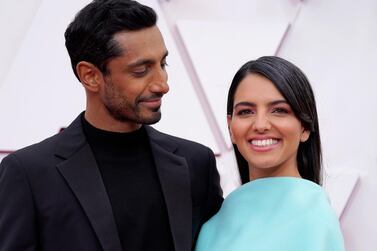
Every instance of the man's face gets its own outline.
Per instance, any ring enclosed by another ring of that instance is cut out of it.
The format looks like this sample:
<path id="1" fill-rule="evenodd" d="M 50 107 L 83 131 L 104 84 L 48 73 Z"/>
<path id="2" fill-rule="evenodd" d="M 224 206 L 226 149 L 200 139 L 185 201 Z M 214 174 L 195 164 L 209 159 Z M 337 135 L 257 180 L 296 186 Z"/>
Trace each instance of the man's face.
<path id="1" fill-rule="evenodd" d="M 158 122 L 161 117 L 160 109 L 162 96 L 168 92 L 169 88 L 167 83 L 166 62 L 166 58 L 168 53 L 162 36 L 158 28 L 154 26 L 137 31 L 120 32 L 114 35 L 114 38 L 123 52 L 120 56 L 110 60 L 107 65 L 107 74 L 104 74 L 104 84 L 100 91 L 101 101 L 111 117 L 118 121 L 125 122 L 130 122 L 134 124 L 152 124 Z"/>

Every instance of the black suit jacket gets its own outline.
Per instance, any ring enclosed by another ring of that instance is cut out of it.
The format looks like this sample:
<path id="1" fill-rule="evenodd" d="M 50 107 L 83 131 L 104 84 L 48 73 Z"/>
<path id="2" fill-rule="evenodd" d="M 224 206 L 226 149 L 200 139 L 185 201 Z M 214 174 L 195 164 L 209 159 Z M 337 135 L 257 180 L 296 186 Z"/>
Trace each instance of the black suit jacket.
<path id="1" fill-rule="evenodd" d="M 80 116 L 71 125 L 62 132 L 39 143 L 15 152 L 4 158 L 0 166 L 0 251 L 42 250 L 47 251 L 121 251 L 121 246 L 109 199 L 93 154 L 83 133 Z M 222 202 L 222 195 L 214 156 L 210 149 L 199 144 L 161 133 L 150 126 L 146 126 L 156 167 L 166 204 L 175 250 L 180 251 L 191 250 L 201 225 L 218 210 Z"/>

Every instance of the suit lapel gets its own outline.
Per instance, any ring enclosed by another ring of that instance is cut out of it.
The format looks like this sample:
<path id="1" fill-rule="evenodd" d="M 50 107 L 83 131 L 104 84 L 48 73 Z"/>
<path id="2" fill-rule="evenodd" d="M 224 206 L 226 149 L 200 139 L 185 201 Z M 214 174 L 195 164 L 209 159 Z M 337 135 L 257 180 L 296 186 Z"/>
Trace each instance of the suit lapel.
<path id="1" fill-rule="evenodd" d="M 70 126 L 61 133 L 62 141 L 61 145 L 58 147 L 56 155 L 65 159 L 65 160 L 56 166 L 68 183 L 87 215 L 89 220 L 93 227 L 104 250 L 109 251 L 120 251 L 122 250 L 110 202 L 93 154 L 87 142 L 83 133 L 79 116 Z M 184 158 L 173 154 L 178 146 L 167 140 L 165 135 L 148 126 L 145 127 L 150 138 L 152 152 L 167 208 L 170 226 L 176 251 L 191 250 L 192 240 L 191 234 L 192 222 L 192 206 L 190 180 L 187 162 Z"/>
<path id="2" fill-rule="evenodd" d="M 176 251 L 187 250 L 191 250 L 192 206 L 190 180 L 188 166 L 185 158 L 175 155 L 174 152 L 176 150 L 177 146 L 172 143 L 167 141 L 165 136 L 157 131 L 150 127 L 146 126 L 147 131 L 150 138 L 152 152 L 163 193 L 168 213 L 169 220 L 175 248 Z"/>
<path id="3" fill-rule="evenodd" d="M 67 159 L 56 166 L 65 179 L 79 201 L 87 216 L 104 250 L 109 251 L 120 251 L 122 250 L 112 210 L 110 202 L 98 168 L 92 152 L 89 146 L 86 142 L 81 126 L 80 116 L 66 129 L 62 133 L 62 144 L 57 150 L 57 155 Z"/>

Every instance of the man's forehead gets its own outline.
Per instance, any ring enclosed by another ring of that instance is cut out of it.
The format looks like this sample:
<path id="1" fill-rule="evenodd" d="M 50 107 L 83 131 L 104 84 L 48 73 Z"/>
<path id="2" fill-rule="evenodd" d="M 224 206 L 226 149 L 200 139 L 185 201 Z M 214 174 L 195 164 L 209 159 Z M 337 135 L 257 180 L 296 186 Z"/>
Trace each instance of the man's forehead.
<path id="1" fill-rule="evenodd" d="M 137 45 L 143 45 L 155 42 L 158 43 L 164 43 L 164 40 L 160 31 L 158 27 L 156 26 L 151 26 L 153 27 L 144 28 L 139 30 L 133 31 L 121 31 L 114 34 L 114 40 L 121 44 L 126 46 Z"/>
<path id="2" fill-rule="evenodd" d="M 118 44 L 118 45 L 123 51 L 122 56 L 126 56 L 131 58 L 144 57 L 157 57 L 161 58 L 166 56 L 167 51 L 162 35 L 156 25 L 152 27 L 136 31 L 125 31 L 119 32 L 114 35 L 114 39 Z"/>

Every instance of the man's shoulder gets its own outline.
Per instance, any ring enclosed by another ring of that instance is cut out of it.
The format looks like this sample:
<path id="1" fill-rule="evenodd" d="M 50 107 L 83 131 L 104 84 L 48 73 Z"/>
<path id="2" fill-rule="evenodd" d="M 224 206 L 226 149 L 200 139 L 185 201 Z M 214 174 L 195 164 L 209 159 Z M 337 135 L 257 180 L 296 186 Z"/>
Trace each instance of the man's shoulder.
<path id="1" fill-rule="evenodd" d="M 173 135 L 163 132 L 157 130 L 157 129 L 150 127 L 149 126 L 149 131 L 152 130 L 154 135 L 158 135 L 158 139 L 159 139 L 166 142 L 177 145 L 179 147 L 187 148 L 191 148 L 205 150 L 210 150 L 208 147 L 200 143 L 187 139 L 183 138 Z"/>
<path id="2" fill-rule="evenodd" d="M 59 134 L 56 134 L 39 142 L 22 148 L 8 155 L 8 156 L 18 158 L 23 158 L 32 159 L 37 157 L 38 156 L 44 156 L 49 154 L 53 154 L 56 145 L 58 144 L 60 136 Z"/>
<path id="3" fill-rule="evenodd" d="M 187 139 L 183 138 L 168 134 L 165 134 L 168 140 L 170 140 L 175 143 L 181 145 L 179 146 L 195 147 L 200 148 L 204 148 L 208 149 L 208 147 L 200 143 Z"/>
<path id="4" fill-rule="evenodd" d="M 161 132 L 149 127 L 148 130 L 152 141 L 163 148 L 179 156 L 185 157 L 186 159 L 203 161 L 201 160 L 205 159 L 207 160 L 216 158 L 213 151 L 208 147 L 200 143 L 190 140 L 175 136 L 167 133 Z"/>
<path id="5" fill-rule="evenodd" d="M 47 161 L 49 157 L 54 156 L 58 147 L 64 142 L 69 142 L 73 141 L 77 138 L 71 136 L 72 132 L 80 135 L 80 130 L 77 129 L 77 124 L 78 124 L 75 120 L 71 125 L 64 130 L 53 135 L 39 142 L 19 149 L 12 153 L 7 156 L 8 157 L 26 160 L 26 161 L 30 161 L 38 159 L 44 159 Z"/>

